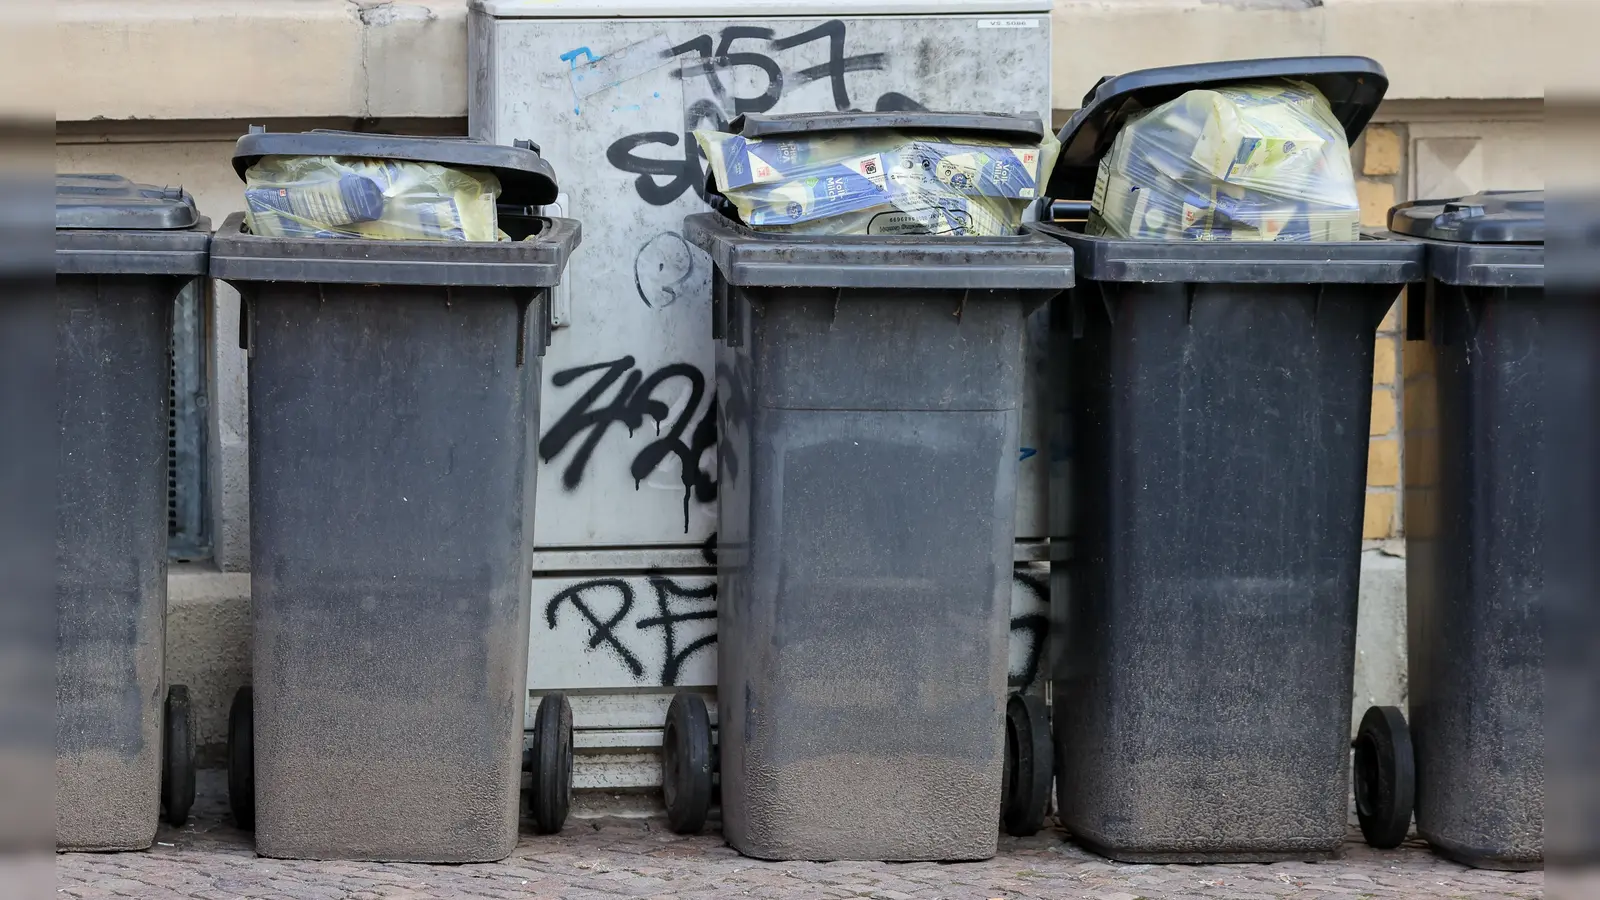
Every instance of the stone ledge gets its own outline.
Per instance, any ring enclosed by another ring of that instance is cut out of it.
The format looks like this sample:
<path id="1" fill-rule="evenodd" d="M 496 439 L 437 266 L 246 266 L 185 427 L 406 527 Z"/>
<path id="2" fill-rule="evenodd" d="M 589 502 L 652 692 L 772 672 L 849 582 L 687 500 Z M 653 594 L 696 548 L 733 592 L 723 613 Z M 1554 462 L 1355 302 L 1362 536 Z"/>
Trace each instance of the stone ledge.
<path id="1" fill-rule="evenodd" d="M 198 565 L 174 564 L 169 571 L 168 582 L 168 603 L 173 606 L 216 603 L 221 602 L 248 602 L 251 595 L 251 578 L 248 572 L 222 572 L 208 566 Z"/>
<path id="2" fill-rule="evenodd" d="M 1309 55 L 1364 55 L 1381 61 L 1390 77 L 1389 100 L 1543 98 L 1545 38 L 1540 29 L 1540 0 L 1055 0 L 1053 19 L 1053 80 L 1056 108 L 1073 109 L 1101 76 L 1142 68 L 1228 59 Z M 1462 47 L 1493 47 L 1493 51 L 1462 56 Z"/>
<path id="3" fill-rule="evenodd" d="M 465 116 L 466 12 L 464 0 L 442 0 L 434 4 L 348 0 L 60 0 L 57 4 L 57 119 L 65 122 L 103 119 L 258 119 L 282 117 L 432 118 Z"/>
<path id="4" fill-rule="evenodd" d="M 103 119 L 458 118 L 466 115 L 466 0 L 57 0 L 57 118 L 65 122 Z M 1071 109 L 1100 76 L 1137 68 L 1214 59 L 1332 53 L 1364 54 L 1381 60 L 1392 75 L 1391 99 L 1522 99 L 1543 97 L 1545 69 L 1538 0 L 1055 0 L 1053 70 L 1057 109 Z M 1494 52 L 1463 54 L 1471 47 L 1492 47 Z"/>

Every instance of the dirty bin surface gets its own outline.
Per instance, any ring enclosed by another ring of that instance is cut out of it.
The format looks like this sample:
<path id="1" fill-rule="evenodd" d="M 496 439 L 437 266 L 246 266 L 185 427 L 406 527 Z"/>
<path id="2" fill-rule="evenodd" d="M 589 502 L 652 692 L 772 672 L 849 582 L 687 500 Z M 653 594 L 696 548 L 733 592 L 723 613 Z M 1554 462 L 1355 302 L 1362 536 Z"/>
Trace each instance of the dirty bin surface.
<path id="1" fill-rule="evenodd" d="M 538 428 L 537 384 L 545 330 L 545 296 L 577 239 L 576 223 L 557 219 L 542 240 L 483 246 L 257 238 L 243 233 L 237 216 L 219 232 L 214 270 L 243 295 L 249 352 L 256 841 L 262 855 L 445 862 L 500 859 L 515 845 L 524 707 L 533 492 L 531 448 Z M 371 284 L 389 261 L 400 283 Z M 471 285 L 485 276 L 521 284 Z"/>
<path id="2" fill-rule="evenodd" d="M 186 284 L 206 272 L 209 226 L 182 191 L 137 185 L 117 176 L 59 176 L 57 182 L 56 367 L 60 437 L 57 477 L 56 555 L 56 836 L 62 849 L 119 850 L 148 848 L 156 834 L 162 772 L 167 548 L 167 509 L 170 329 L 174 302 Z"/>
<path id="3" fill-rule="evenodd" d="M 719 686 L 722 798 L 725 835 L 740 853 L 770 859 L 961 860 L 994 855 L 999 815 L 1023 332 L 1026 313 L 1072 282 L 1071 251 L 1035 237 L 952 239 L 858 237 L 796 238 L 761 235 L 712 213 L 686 219 L 686 237 L 712 254 L 722 421 L 719 556 Z"/>
<path id="4" fill-rule="evenodd" d="M 1541 193 L 1499 193 L 1401 206 L 1391 213 L 1392 230 L 1427 243 L 1430 283 L 1414 291 L 1407 313 L 1406 466 L 1409 717 L 1417 768 L 1416 819 L 1418 831 L 1439 852 L 1470 865 L 1526 869 L 1542 865 L 1544 824 L 1544 682 L 1543 625 L 1547 543 L 1557 522 L 1546 499 L 1552 473 L 1541 463 L 1545 447 L 1584 457 L 1581 444 L 1561 440 L 1565 420 L 1600 409 L 1592 359 L 1600 307 L 1592 298 L 1546 297 L 1544 289 L 1544 200 Z"/>
<path id="5" fill-rule="evenodd" d="M 1374 334 L 1403 285 L 1422 273 L 1416 246 L 1378 240 L 1333 243 L 1136 241 L 1090 236 L 1068 225 L 1041 225 L 1077 252 L 1078 288 L 1051 306 L 1052 389 L 1064 400 L 1051 437 L 1053 447 L 1052 496 L 1071 496 L 1071 509 L 1052 504 L 1052 599 L 1065 632 L 1052 676 L 1059 816 L 1082 844 L 1114 859 L 1139 862 L 1234 862 L 1330 858 L 1344 839 L 1349 778 L 1349 727 Z M 1051 185 L 1052 197 L 1085 198 L 1094 190 L 1095 166 L 1130 111 L 1172 99 L 1190 88 L 1285 76 L 1312 82 L 1327 95 L 1352 141 L 1383 94 L 1383 71 L 1368 59 L 1334 58 L 1202 65 L 1135 73 L 1100 84 L 1062 132 L 1063 150 Z"/>
<path id="6" fill-rule="evenodd" d="M 436 862 L 502 859 L 516 844 L 525 703 L 539 364 L 549 333 L 547 299 L 580 235 L 575 221 L 535 219 L 533 239 L 478 243 L 260 237 L 248 233 L 241 215 L 226 222 L 213 248 L 213 273 L 241 292 L 243 339 L 249 352 L 255 815 L 256 850 L 266 856 Z M 404 158 L 505 151 L 449 141 L 429 152 L 420 138 L 392 151 Z M 256 133 L 239 141 L 240 160 L 303 145 Z M 323 133 L 304 136 L 303 148 L 345 146 L 361 137 Z M 502 198 L 518 205 L 552 201 L 555 187 L 547 171 L 539 196 Z"/>

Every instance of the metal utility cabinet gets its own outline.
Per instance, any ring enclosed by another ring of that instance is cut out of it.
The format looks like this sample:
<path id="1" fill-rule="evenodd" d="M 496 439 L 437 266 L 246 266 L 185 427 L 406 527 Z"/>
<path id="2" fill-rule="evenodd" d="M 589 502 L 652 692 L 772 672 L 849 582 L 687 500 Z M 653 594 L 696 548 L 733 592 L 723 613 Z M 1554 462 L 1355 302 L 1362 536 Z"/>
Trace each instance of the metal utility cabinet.
<path id="1" fill-rule="evenodd" d="M 910 0 L 670 3 L 665 0 L 474 0 L 470 15 L 470 114 L 472 135 L 497 143 L 536 133 L 544 155 L 563 176 L 556 213 L 593 223 L 552 300 L 553 337 L 544 368 L 529 678 L 531 704 L 544 689 L 571 693 L 577 730 L 576 788 L 648 788 L 660 783 L 656 755 L 668 702 L 676 687 L 712 689 L 716 682 L 717 386 L 710 333 L 710 259 L 685 241 L 684 215 L 704 210 L 706 177 L 692 131 L 725 128 L 738 114 L 853 110 L 984 109 L 1049 117 L 1049 0 Z M 1013 687 L 1035 684 L 1044 645 L 1046 602 L 1043 556 L 1045 460 L 1035 401 L 1046 328 L 1034 317 L 1024 374 L 1010 664 Z"/>

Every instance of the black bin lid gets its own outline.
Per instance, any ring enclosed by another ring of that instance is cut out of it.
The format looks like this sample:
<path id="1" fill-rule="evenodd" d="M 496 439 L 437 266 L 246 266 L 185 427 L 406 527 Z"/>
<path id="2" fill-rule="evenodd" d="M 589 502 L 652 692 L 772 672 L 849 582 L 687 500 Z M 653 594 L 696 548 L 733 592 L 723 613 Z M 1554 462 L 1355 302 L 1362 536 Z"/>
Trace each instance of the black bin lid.
<path id="1" fill-rule="evenodd" d="M 1450 200 L 1419 200 L 1398 205 L 1389 212 L 1389 229 L 1398 234 L 1433 240 L 1474 244 L 1543 244 L 1545 239 L 1545 210 L 1544 195 L 1542 191 L 1490 191 Z"/>
<path id="2" fill-rule="evenodd" d="M 1360 136 L 1385 95 L 1389 81 L 1381 65 L 1370 58 L 1352 56 L 1324 56 L 1231 61 L 1145 69 L 1102 79 L 1085 97 L 1081 106 L 1059 133 L 1062 148 L 1045 194 L 1052 199 L 1087 200 L 1092 194 L 1099 163 L 1130 116 L 1176 99 L 1187 91 L 1275 79 L 1293 79 L 1314 85 L 1327 99 L 1352 144 Z"/>
<path id="3" fill-rule="evenodd" d="M 233 162 L 241 180 L 250 167 L 266 156 L 315 156 L 348 157 L 434 163 L 452 167 L 491 171 L 502 183 L 501 203 L 522 206 L 542 206 L 555 202 L 559 192 L 554 171 L 540 155 L 538 146 L 529 141 L 518 141 L 510 147 L 465 137 L 426 137 L 319 130 L 296 133 L 271 133 L 255 128 L 237 141 Z"/>
<path id="4" fill-rule="evenodd" d="M 69 174 L 56 176 L 56 228 L 74 230 L 137 230 L 168 231 L 194 228 L 201 219 L 191 196 L 180 188 L 157 187 L 135 183 L 122 176 L 106 174 Z"/>

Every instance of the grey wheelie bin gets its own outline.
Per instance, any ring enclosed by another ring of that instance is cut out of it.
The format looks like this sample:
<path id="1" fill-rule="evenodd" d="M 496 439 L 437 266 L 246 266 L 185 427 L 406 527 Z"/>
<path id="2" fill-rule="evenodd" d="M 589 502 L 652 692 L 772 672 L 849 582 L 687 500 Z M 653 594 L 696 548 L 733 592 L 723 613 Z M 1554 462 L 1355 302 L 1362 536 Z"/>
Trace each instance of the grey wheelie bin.
<path id="1" fill-rule="evenodd" d="M 60 446 L 56 383 L 57 320 L 53 272 L 56 238 L 49 225 L 53 207 L 48 183 L 26 170 L 0 171 L 0 283 L 0 414 L 6 426 L 0 430 L 0 571 L 5 578 L 0 593 L 0 658 L 5 664 L 0 706 L 0 792 L 6 799 L 0 822 L 0 846 L 16 848 L 43 848 L 57 832 L 52 812 L 59 791 L 55 780 L 57 655 L 56 570 L 57 473 Z M 34 879 L 9 877 L 6 888 L 16 893 L 49 891 L 49 870 L 36 865 Z"/>
<path id="2" fill-rule="evenodd" d="M 174 303 L 184 286 L 206 273 L 210 227 L 183 190 L 142 186 L 111 175 L 63 175 L 56 180 L 56 364 L 60 439 L 57 467 L 56 699 L 56 836 L 59 850 L 139 850 L 152 845 L 160 816 L 172 825 L 184 824 L 194 797 L 194 752 L 186 687 L 165 683 L 170 344 Z"/>
<path id="3" fill-rule="evenodd" d="M 1357 735 L 1354 773 L 1358 813 L 1365 836 L 1374 846 L 1397 847 L 1410 829 L 1414 800 L 1417 831 L 1437 852 L 1470 866 L 1512 869 L 1538 868 L 1543 860 L 1545 759 L 1543 634 L 1546 551 L 1553 511 L 1541 486 L 1550 475 L 1540 458 L 1545 448 L 1560 445 L 1564 420 L 1600 411 L 1592 360 L 1600 307 L 1591 299 L 1546 297 L 1544 289 L 1544 195 L 1537 193 L 1489 193 L 1446 201 L 1418 201 L 1390 211 L 1390 230 L 1426 244 L 1427 282 L 1408 293 L 1405 398 L 1409 726 L 1400 709 L 1379 706 L 1367 711 Z M 1596 458 L 1573 445 L 1560 448 L 1593 469 Z M 1589 548 L 1600 546 L 1600 536 L 1590 533 Z"/>
<path id="4" fill-rule="evenodd" d="M 1071 249 L 1042 237 L 798 236 L 760 233 L 716 212 L 687 217 L 684 236 L 713 258 L 713 328 L 718 342 L 719 450 L 719 725 L 722 820 L 725 839 L 742 854 L 769 859 L 953 860 L 987 858 L 996 851 L 1002 787 L 1007 654 L 1024 330 L 1026 314 L 1073 283 Z M 1037 117 L 841 114 L 797 117 L 746 117 L 732 127 L 748 137 L 891 126 L 947 134 L 1041 139 Z M 710 787 L 704 708 L 669 727 L 663 760 L 670 802 Z"/>
<path id="5" fill-rule="evenodd" d="M 212 273 L 241 292 L 241 338 L 248 351 L 253 653 L 253 684 L 236 698 L 230 721 L 230 797 L 238 824 L 254 827 L 257 851 L 266 856 L 425 862 L 488 861 L 506 857 L 517 843 L 524 718 L 540 361 L 549 336 L 547 296 L 580 238 L 573 220 L 501 216 L 498 224 L 510 239 L 486 242 L 262 237 L 237 214 L 226 221 L 212 247 Z M 278 134 L 256 132 L 239 139 L 234 163 L 241 175 L 262 158 L 288 156 L 430 162 L 497 175 L 507 205 L 546 205 L 557 196 L 554 175 L 531 146 L 501 147 L 462 139 L 428 139 L 321 132 Z"/>
<path id="6" fill-rule="evenodd" d="M 1600 863 L 1600 782 L 1593 778 L 1594 736 L 1600 733 L 1600 682 L 1593 662 L 1600 651 L 1600 552 L 1600 450 L 1600 417 L 1593 414 L 1600 384 L 1600 318 L 1592 312 L 1568 330 L 1548 329 L 1544 337 L 1555 349 L 1545 364 L 1557 366 L 1561 376 L 1547 381 L 1562 393 L 1544 397 L 1560 414 L 1548 417 L 1544 444 L 1539 453 L 1542 468 L 1541 493 L 1544 503 L 1542 561 L 1543 572 L 1546 753 L 1545 856 L 1552 866 L 1575 869 Z M 1545 300 L 1562 305 L 1584 302 L 1600 309 L 1600 193 L 1559 193 L 1550 201 L 1547 225 L 1548 266 Z"/>
<path id="7" fill-rule="evenodd" d="M 1073 510 L 1052 507 L 1051 545 L 1073 543 L 1074 555 L 1052 560 L 1054 619 L 1063 632 L 1052 681 L 1059 817 L 1076 841 L 1112 859 L 1143 862 L 1234 862 L 1329 858 L 1346 835 L 1354 648 L 1375 330 L 1403 287 L 1421 274 L 1421 249 L 1410 241 L 1220 242 L 1116 239 L 1060 224 L 1039 226 L 1076 250 L 1078 286 L 1051 307 L 1053 389 L 1070 398 L 1050 440 L 1072 440 L 1073 466 L 1052 468 L 1053 493 L 1071 494 Z M 1061 132 L 1063 146 L 1048 196 L 1085 201 L 1096 184 L 1096 166 L 1130 115 L 1199 88 L 1285 77 L 1311 83 L 1325 95 L 1350 142 L 1357 138 L 1385 92 L 1387 80 L 1377 63 L 1359 57 L 1249 61 L 1140 71 L 1101 81 Z"/>

